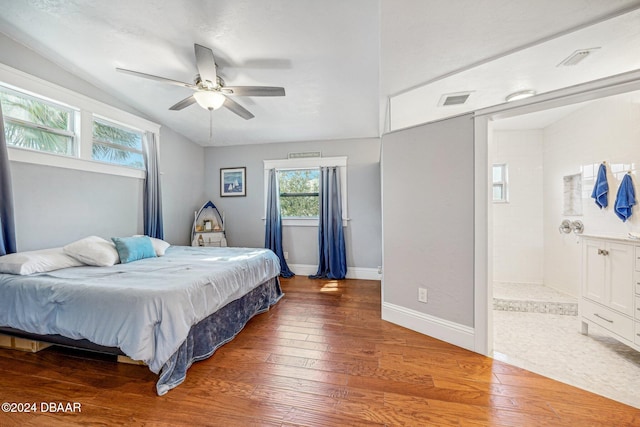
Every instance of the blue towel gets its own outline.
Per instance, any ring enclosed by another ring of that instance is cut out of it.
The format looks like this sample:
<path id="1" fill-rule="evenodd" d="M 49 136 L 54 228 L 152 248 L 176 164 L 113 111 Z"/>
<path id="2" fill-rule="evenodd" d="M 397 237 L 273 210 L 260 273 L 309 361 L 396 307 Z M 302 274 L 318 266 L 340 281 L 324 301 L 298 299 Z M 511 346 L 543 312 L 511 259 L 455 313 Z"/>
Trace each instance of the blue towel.
<path id="1" fill-rule="evenodd" d="M 636 203 L 635 192 L 630 174 L 625 174 L 618 190 L 617 196 L 614 207 L 616 215 L 624 222 L 632 215 L 632 208 Z"/>
<path id="2" fill-rule="evenodd" d="M 606 174 L 606 167 L 604 163 L 599 166 L 597 178 L 593 190 L 591 197 L 595 199 L 596 205 L 601 208 L 608 206 L 608 191 L 609 189 Z"/>

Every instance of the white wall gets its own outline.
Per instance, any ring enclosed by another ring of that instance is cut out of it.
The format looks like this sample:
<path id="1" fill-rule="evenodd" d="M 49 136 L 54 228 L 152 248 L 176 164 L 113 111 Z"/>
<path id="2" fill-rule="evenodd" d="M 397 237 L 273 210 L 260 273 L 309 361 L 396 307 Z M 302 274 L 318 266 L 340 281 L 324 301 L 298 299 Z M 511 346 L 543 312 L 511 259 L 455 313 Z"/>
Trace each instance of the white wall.
<path id="1" fill-rule="evenodd" d="M 542 284 L 544 279 L 543 260 L 543 136 L 542 130 L 526 130 L 522 131 L 494 131 L 491 156 L 494 164 L 506 163 L 508 171 L 508 203 L 492 203 L 493 221 L 493 281 L 497 282 Z"/>
<path id="2" fill-rule="evenodd" d="M 545 268 L 544 281 L 546 285 L 577 296 L 579 292 L 580 268 L 580 248 L 574 235 L 561 235 L 557 230 L 562 219 L 580 219 L 585 225 L 585 234 L 592 234 L 625 237 L 629 231 L 640 231 L 640 206 L 633 207 L 633 215 L 625 224 L 615 215 L 613 208 L 620 182 L 626 170 L 631 170 L 636 194 L 640 201 L 640 175 L 637 169 L 640 164 L 640 106 L 637 95 L 620 95 L 596 101 L 544 129 L 544 261 Z M 583 217 L 568 217 L 563 214 L 563 176 L 582 172 L 582 195 Z M 602 161 L 608 162 L 609 207 L 600 211 L 590 196 L 594 183 L 594 172 Z"/>
<path id="3" fill-rule="evenodd" d="M 344 230 L 348 267 L 375 269 L 381 264 L 381 213 L 380 178 L 380 140 L 375 138 L 329 141 L 317 141 L 221 147 L 212 147 L 205 150 L 206 178 L 206 194 L 220 210 L 225 212 L 227 236 L 230 245 L 237 246 L 264 247 L 264 160 L 285 159 L 290 152 L 320 151 L 324 157 L 348 156 L 348 212 L 350 220 Z M 317 227 L 283 226 L 283 247 L 289 254 L 288 264 L 318 265 Z M 220 168 L 246 167 L 246 197 L 220 197 Z"/>

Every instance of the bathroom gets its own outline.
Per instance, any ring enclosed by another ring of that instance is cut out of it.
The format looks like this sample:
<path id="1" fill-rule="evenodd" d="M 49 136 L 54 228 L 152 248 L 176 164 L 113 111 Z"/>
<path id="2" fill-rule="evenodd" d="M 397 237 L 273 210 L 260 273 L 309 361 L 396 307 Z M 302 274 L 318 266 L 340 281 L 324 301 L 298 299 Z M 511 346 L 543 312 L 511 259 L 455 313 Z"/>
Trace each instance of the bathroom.
<path id="1" fill-rule="evenodd" d="M 637 196 L 640 184 L 640 92 L 633 92 L 518 117 L 495 121 L 490 139 L 490 165 L 506 165 L 503 181 L 499 181 L 506 198 L 492 203 L 493 277 L 494 310 L 493 315 L 494 357 L 640 408 L 640 395 L 629 382 L 640 375 L 640 353 L 590 329 L 590 336 L 580 335 L 580 322 L 577 311 L 581 277 L 582 235 L 593 235 L 627 238 L 630 233 L 640 233 L 640 206 L 635 206 L 629 219 L 625 223 L 616 216 L 614 209 L 617 191 L 624 176 L 629 172 Z M 591 196 L 598 170 L 602 162 L 606 163 L 609 206 L 600 210 Z M 591 344 L 613 353 L 612 359 L 604 360 L 605 355 L 592 362 L 591 358 L 598 353 Z M 561 233 L 560 226 L 564 219 L 575 227 Z M 585 226 L 582 234 L 577 226 L 580 222 Z"/>

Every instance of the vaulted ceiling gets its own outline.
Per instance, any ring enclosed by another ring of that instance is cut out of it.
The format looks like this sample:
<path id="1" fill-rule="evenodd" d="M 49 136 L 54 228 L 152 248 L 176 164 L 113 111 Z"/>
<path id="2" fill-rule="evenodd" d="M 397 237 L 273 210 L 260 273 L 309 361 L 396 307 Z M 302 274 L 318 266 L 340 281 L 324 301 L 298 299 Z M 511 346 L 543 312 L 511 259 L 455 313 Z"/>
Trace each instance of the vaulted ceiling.
<path id="1" fill-rule="evenodd" d="M 149 118 L 171 128 L 203 146 L 311 140 L 341 139 L 379 136 L 384 126 L 387 97 L 430 82 L 435 82 L 488 61 L 624 13 L 640 7 L 640 0 L 321 0 L 62 0 L 0 1 L 0 31 L 81 78 L 121 100 Z M 286 97 L 237 97 L 233 98 L 256 116 L 246 121 L 224 108 L 211 113 L 195 104 L 180 111 L 169 111 L 169 107 L 192 93 L 190 89 L 116 72 L 116 66 L 190 83 L 197 73 L 194 43 L 210 47 L 214 53 L 219 73 L 228 85 L 260 85 L 285 87 Z M 623 44 L 629 27 L 606 35 Z M 503 69 L 499 81 L 527 78 Z M 640 67 L 637 48 L 628 55 Z M 209 138 L 210 118 L 213 126 L 213 139 Z"/>

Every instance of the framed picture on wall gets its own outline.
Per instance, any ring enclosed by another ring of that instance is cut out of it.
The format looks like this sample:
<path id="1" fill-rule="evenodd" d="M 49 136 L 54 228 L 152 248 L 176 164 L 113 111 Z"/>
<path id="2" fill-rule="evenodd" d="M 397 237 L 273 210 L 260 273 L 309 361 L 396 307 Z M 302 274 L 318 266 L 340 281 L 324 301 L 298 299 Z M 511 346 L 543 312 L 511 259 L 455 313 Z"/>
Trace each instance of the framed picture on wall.
<path id="1" fill-rule="evenodd" d="M 239 196 L 246 196 L 246 167 L 237 167 L 235 168 L 220 168 L 220 197 Z"/>

